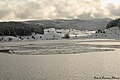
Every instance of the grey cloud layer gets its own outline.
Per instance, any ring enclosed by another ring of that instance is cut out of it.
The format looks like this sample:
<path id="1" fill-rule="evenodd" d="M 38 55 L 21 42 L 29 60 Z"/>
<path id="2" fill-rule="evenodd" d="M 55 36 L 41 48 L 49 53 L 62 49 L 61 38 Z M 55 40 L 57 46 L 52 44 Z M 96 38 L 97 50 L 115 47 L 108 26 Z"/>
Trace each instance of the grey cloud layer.
<path id="1" fill-rule="evenodd" d="M 115 4 L 109 4 L 107 7 L 111 15 L 116 16 L 120 16 L 120 4 L 119 6 L 115 6 Z"/>
<path id="2" fill-rule="evenodd" d="M 105 10 L 100 8 L 101 4 L 101 0 L 3 0 L 5 1 L 1 0 L 0 1 L 0 19 L 46 19 L 50 18 L 48 19 L 63 18 L 72 18 L 76 17 L 83 18 L 87 18 L 89 19 L 99 17 L 104 17 L 106 16 L 104 11 Z M 109 12 L 112 12 L 110 6 L 109 8 L 107 8 L 111 11 Z M 116 14 L 120 12 L 116 10 L 114 11 L 118 12 Z M 114 15 L 113 13 L 110 14 Z"/>

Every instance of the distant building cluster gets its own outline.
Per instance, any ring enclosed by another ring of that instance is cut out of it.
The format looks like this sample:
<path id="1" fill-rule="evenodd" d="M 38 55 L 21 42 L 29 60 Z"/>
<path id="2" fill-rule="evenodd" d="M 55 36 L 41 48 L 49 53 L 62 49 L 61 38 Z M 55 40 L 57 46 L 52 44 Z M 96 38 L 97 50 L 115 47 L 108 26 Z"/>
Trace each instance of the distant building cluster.
<path id="1" fill-rule="evenodd" d="M 37 39 L 51 40 L 55 40 L 62 39 L 64 36 L 65 35 L 61 32 L 58 33 L 55 29 L 56 28 L 49 28 L 44 30 L 44 34 L 38 34 L 32 33 L 32 38 Z"/>

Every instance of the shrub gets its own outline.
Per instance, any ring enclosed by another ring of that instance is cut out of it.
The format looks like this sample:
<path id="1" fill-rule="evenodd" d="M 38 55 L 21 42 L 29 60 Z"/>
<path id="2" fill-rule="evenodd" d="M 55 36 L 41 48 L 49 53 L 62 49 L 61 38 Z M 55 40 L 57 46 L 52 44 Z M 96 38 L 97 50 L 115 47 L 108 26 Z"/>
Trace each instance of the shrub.
<path id="1" fill-rule="evenodd" d="M 34 38 L 36 37 L 32 36 L 33 39 L 36 39 Z"/>
<path id="2" fill-rule="evenodd" d="M 12 38 L 8 38 L 8 41 L 12 41 Z"/>
<path id="3" fill-rule="evenodd" d="M 67 33 L 68 34 L 65 34 L 64 38 L 69 39 L 70 37 L 71 36 Z"/>
<path id="4" fill-rule="evenodd" d="M 29 39 L 28 37 L 27 39 Z"/>
<path id="5" fill-rule="evenodd" d="M 102 32 L 105 33 L 105 31 Z"/>
<path id="6" fill-rule="evenodd" d="M 3 38 L 2 36 L 1 40 L 5 39 Z"/>

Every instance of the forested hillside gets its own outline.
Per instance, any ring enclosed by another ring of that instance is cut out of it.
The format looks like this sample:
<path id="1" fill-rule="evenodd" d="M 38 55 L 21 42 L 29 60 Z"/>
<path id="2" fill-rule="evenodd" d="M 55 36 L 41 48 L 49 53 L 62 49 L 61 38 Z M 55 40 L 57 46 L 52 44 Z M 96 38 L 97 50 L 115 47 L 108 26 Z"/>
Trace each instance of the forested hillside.
<path id="1" fill-rule="evenodd" d="M 43 31 L 43 27 L 42 27 L 39 25 L 31 24 L 27 24 L 23 22 L 0 22 L 0 36 L 27 36 L 32 34 L 32 32 L 43 34 L 44 32 Z"/>

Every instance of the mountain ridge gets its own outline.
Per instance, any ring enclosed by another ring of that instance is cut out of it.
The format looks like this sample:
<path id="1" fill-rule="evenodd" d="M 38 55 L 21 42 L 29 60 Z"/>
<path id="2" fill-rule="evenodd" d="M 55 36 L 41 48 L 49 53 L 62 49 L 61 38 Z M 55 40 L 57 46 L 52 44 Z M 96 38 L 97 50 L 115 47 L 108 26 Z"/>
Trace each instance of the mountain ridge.
<path id="1" fill-rule="evenodd" d="M 107 25 L 111 20 L 112 22 L 112 19 L 106 18 L 104 19 L 93 19 L 89 20 L 77 19 L 71 19 L 69 20 L 65 19 L 61 19 L 47 20 L 37 20 L 25 21 L 25 23 L 32 24 L 36 24 L 46 27 L 50 27 L 48 28 L 52 27 L 57 28 L 61 28 L 66 29 L 64 28 L 70 29 L 68 28 L 72 29 L 70 28 L 74 29 L 85 30 L 94 30 L 101 29 L 105 29 Z"/>
<path id="2" fill-rule="evenodd" d="M 32 34 L 33 32 L 41 34 L 44 34 L 44 29 L 49 28 L 64 29 L 70 29 L 85 30 L 92 30 L 105 29 L 107 25 L 110 21 L 111 21 L 113 20 L 109 19 L 104 18 L 106 19 L 97 19 L 89 20 L 75 19 L 66 20 L 68 19 L 62 19 L 46 20 L 37 20 L 21 21 L 14 21 L 0 22 L 0 36 L 28 36 Z"/>

